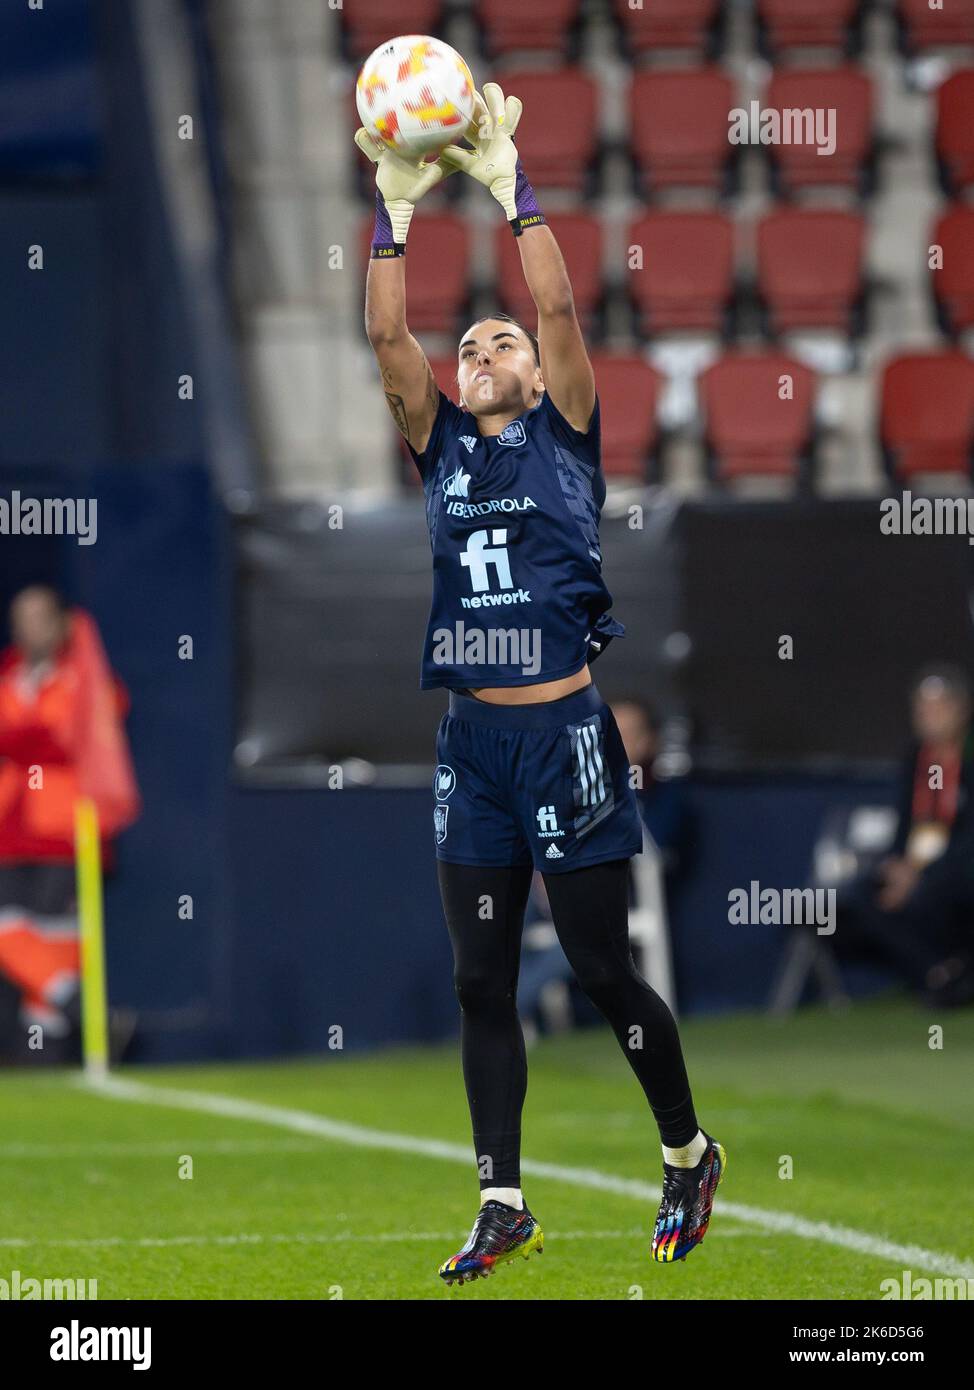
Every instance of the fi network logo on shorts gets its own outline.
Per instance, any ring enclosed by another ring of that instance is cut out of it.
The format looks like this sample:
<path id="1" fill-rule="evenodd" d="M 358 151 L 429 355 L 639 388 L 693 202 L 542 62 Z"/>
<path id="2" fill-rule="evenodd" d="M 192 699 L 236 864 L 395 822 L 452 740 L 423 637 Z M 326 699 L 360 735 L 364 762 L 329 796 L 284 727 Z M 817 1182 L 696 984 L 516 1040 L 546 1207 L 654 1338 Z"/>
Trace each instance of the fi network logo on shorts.
<path id="1" fill-rule="evenodd" d="M 564 830 L 558 826 L 557 815 L 554 805 L 544 805 L 537 808 L 536 817 L 538 824 L 538 838 L 551 838 L 564 836 Z"/>

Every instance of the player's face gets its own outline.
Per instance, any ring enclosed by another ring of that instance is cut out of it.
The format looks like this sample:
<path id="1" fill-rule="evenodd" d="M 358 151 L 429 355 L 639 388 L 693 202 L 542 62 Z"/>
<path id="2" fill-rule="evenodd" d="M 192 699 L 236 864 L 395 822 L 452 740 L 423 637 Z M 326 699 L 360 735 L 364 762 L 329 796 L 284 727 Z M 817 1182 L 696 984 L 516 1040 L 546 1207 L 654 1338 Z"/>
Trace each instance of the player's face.
<path id="1" fill-rule="evenodd" d="M 458 351 L 458 381 L 462 399 L 470 412 L 476 416 L 512 411 L 518 414 L 537 403 L 543 391 L 543 378 L 536 362 L 532 343 L 521 328 L 502 320 L 488 319 L 471 327 L 464 335 Z"/>
<path id="2" fill-rule="evenodd" d="M 914 698 L 913 711 L 914 730 L 918 738 L 927 742 L 951 742 L 961 737 L 969 721 L 970 713 L 966 700 L 950 690 L 935 676 L 924 681 Z"/>
<path id="3" fill-rule="evenodd" d="M 15 644 L 29 661 L 37 662 L 48 659 L 60 646 L 66 637 L 66 626 L 64 617 L 57 605 L 46 591 L 39 589 L 29 589 L 20 593 L 13 601 L 10 612 L 12 636 Z"/>

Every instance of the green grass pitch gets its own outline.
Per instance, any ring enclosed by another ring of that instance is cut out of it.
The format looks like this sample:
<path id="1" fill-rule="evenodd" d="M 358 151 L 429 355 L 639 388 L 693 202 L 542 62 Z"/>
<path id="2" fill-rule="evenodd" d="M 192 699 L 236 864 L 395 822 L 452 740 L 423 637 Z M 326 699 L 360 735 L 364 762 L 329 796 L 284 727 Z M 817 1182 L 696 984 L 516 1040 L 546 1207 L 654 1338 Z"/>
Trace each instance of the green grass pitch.
<path id="1" fill-rule="evenodd" d="M 933 1017 L 896 999 L 867 1003 L 839 1015 L 812 1008 L 785 1022 L 749 1015 L 687 1021 L 681 1030 L 700 1120 L 728 1150 L 728 1166 L 706 1242 L 681 1265 L 654 1267 L 647 1256 L 656 1201 L 560 1179 L 525 1176 L 523 1188 L 547 1235 L 544 1255 L 502 1266 L 491 1279 L 448 1291 L 436 1277 L 437 1265 L 462 1245 L 477 1209 L 473 1162 L 353 1144 L 263 1122 L 86 1093 L 72 1073 L 17 1072 L 0 1077 L 1 1277 L 97 1279 L 99 1299 L 522 1299 L 881 1298 L 881 1281 L 911 1267 L 915 1277 L 936 1277 L 941 1259 L 974 1275 L 974 1209 L 962 1180 L 974 1133 L 974 1011 Z M 123 1069 L 118 1076 L 154 1087 L 233 1097 L 397 1135 L 464 1145 L 470 1140 L 456 1044 L 252 1065 Z M 530 1053 L 523 1147 L 524 1158 L 659 1185 L 661 1163 L 656 1134 L 638 1086 L 609 1032 L 594 1030 L 541 1041 Z M 800 1235 L 794 1219 L 851 1229 L 854 1244 Z M 929 1047 L 929 1028 L 943 1024 L 943 1048 Z M 921 1257 L 904 1265 L 901 1245 L 921 1247 Z M 794 1163 L 790 1180 L 779 1175 L 784 1154 Z M 736 1207 L 768 1215 L 756 1224 Z"/>

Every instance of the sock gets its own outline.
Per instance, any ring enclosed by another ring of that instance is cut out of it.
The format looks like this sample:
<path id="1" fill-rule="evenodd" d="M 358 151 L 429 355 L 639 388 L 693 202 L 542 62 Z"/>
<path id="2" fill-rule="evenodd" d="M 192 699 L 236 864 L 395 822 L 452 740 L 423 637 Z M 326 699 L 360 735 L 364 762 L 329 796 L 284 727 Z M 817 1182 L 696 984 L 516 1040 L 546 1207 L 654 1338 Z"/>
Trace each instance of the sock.
<path id="1" fill-rule="evenodd" d="M 682 1168 L 691 1168 L 696 1166 L 702 1158 L 707 1147 L 708 1142 L 702 1131 L 698 1129 L 696 1137 L 687 1145 L 677 1148 L 670 1148 L 664 1145 L 663 1150 L 664 1161 L 671 1166 Z"/>
<path id="2" fill-rule="evenodd" d="M 483 1189 L 480 1194 L 482 1207 L 487 1201 L 497 1201 L 521 1211 L 524 1205 L 520 1188 L 507 1188 L 493 1187 Z"/>

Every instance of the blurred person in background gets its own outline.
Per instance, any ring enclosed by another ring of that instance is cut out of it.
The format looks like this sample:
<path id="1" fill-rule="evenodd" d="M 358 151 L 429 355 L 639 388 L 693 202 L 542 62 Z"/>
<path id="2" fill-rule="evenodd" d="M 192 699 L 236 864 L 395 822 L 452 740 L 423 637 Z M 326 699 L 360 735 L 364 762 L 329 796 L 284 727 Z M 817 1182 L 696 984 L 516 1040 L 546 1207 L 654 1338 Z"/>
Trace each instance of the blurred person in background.
<path id="1" fill-rule="evenodd" d="M 126 692 L 110 670 L 95 624 L 87 613 L 67 607 L 62 596 L 51 586 L 35 585 L 18 592 L 10 606 L 11 646 L 0 654 L 0 1051 L 12 1060 L 62 1063 L 79 1057 L 79 948 L 75 908 L 74 809 L 81 796 L 94 800 L 102 835 L 103 864 L 112 862 L 111 837 L 137 818 L 139 799 L 122 722 L 127 706 Z"/>
<path id="2" fill-rule="evenodd" d="M 890 852 L 870 879 L 857 885 L 851 896 L 843 936 L 854 945 L 869 945 L 888 961 L 908 984 L 931 1004 L 964 1004 L 974 1002 L 974 744 L 970 682 L 962 670 L 941 665 L 921 673 L 912 691 L 912 721 L 914 740 L 903 765 L 898 802 L 897 830 Z"/>
<path id="3" fill-rule="evenodd" d="M 656 775 L 655 766 L 660 749 L 660 717 L 651 702 L 640 697 L 627 697 L 611 704 L 632 769 L 638 769 L 641 775 L 635 788 L 637 802 L 644 825 L 659 851 L 667 888 L 671 888 L 687 868 L 692 847 L 693 833 L 692 815 L 681 783 L 674 779 L 661 779 Z"/>

